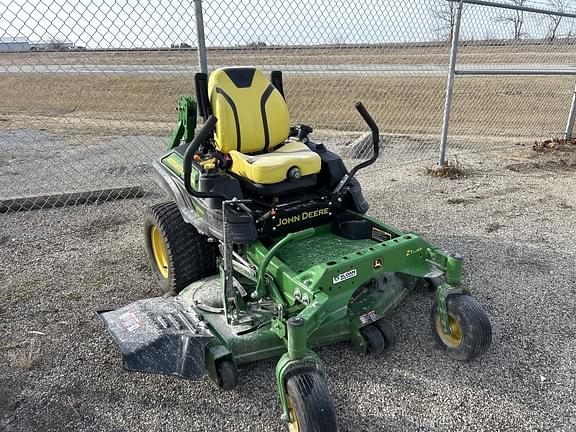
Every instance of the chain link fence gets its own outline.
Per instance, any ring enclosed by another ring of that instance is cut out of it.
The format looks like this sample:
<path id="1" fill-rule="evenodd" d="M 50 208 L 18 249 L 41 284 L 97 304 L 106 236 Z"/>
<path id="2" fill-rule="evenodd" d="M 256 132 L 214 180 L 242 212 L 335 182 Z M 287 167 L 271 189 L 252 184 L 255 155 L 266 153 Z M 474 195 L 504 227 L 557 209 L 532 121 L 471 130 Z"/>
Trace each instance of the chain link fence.
<path id="1" fill-rule="evenodd" d="M 444 0 L 376 1 L 299 0 L 288 2 L 213 0 L 186 2 L 163 0 L 154 2 L 65 0 L 0 0 L 0 168 L 2 211 L 47 207 L 128 197 L 139 197 L 154 190 L 147 163 L 163 153 L 176 118 L 175 105 L 180 94 L 194 94 L 193 74 L 198 70 L 196 6 L 202 7 L 208 69 L 230 65 L 255 65 L 267 71 L 282 69 L 292 121 L 314 126 L 315 136 L 347 159 L 367 157 L 360 138 L 367 128 L 352 106 L 355 100 L 362 100 L 380 126 L 384 158 L 374 169 L 425 160 L 431 164 L 438 156 L 451 45 L 454 35 L 456 3 Z M 481 152 L 563 135 L 574 86 L 576 43 L 573 18 L 507 10 L 479 4 L 464 4 L 457 59 L 458 69 L 566 70 L 566 75 L 550 76 L 501 75 L 458 76 L 454 83 L 452 114 L 449 125 L 448 157 L 465 152 Z M 572 10 L 566 0 L 551 0 L 546 5 L 521 0 L 511 2 L 562 11 Z"/>
<path id="2" fill-rule="evenodd" d="M 514 0 L 506 3 L 519 9 L 504 8 L 488 2 L 473 0 L 465 0 L 463 4 L 459 38 L 457 45 L 452 113 L 449 124 L 448 152 L 453 154 L 459 151 L 481 151 L 515 144 L 560 137 L 571 132 L 566 130 L 576 78 L 576 48 L 574 36 L 575 15 L 570 11 L 568 2 L 560 0 L 537 5 L 547 10 L 537 10 L 524 0 Z M 455 18 L 458 4 L 453 2 L 450 16 Z"/>

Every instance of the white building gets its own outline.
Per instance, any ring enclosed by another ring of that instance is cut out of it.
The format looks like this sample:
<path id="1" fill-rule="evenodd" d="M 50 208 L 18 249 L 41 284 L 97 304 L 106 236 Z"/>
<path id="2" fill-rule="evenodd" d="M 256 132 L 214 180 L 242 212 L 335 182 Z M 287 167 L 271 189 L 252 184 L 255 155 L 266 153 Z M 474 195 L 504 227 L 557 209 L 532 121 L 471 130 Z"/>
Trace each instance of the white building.
<path id="1" fill-rule="evenodd" d="M 32 42 L 24 37 L 2 37 L 0 40 L 0 53 L 15 52 L 44 51 L 64 51 L 73 50 L 75 47 L 74 43 L 69 41 L 63 41 L 43 42 L 45 41 Z"/>
<path id="2" fill-rule="evenodd" d="M 11 52 L 28 52 L 30 49 L 30 44 L 26 38 L 22 37 L 2 37 L 0 40 L 0 53 Z"/>
<path id="3" fill-rule="evenodd" d="M 66 51 L 70 50 L 74 48 L 74 43 L 67 41 L 62 41 L 46 42 L 41 41 L 37 42 L 29 42 L 29 50 L 34 51 L 47 51 L 45 50 L 54 51 Z"/>

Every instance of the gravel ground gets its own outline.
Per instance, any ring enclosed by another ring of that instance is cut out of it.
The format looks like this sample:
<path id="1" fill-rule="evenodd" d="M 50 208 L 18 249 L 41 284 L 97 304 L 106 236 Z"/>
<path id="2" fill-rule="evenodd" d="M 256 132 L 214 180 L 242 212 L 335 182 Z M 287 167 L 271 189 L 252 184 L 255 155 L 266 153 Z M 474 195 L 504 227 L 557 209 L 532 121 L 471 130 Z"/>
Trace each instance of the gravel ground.
<path id="1" fill-rule="evenodd" d="M 425 176 L 420 165 L 368 172 L 360 177 L 374 216 L 421 235 L 449 250 L 459 251 L 465 256 L 465 281 L 485 308 L 493 324 L 493 345 L 485 356 L 467 365 L 452 361 L 434 346 L 429 324 L 430 294 L 414 294 L 391 315 L 400 337 L 396 349 L 380 358 L 363 358 L 348 343 L 317 350 L 326 363 L 341 431 L 419 430 L 424 431 L 485 430 L 574 430 L 576 426 L 576 348 L 575 263 L 576 205 L 574 156 L 535 156 L 526 148 L 498 155 L 459 157 L 469 171 L 467 177 L 453 181 Z M 119 307 L 129 302 L 158 294 L 144 253 L 140 220 L 145 206 L 163 199 L 153 190 L 145 199 L 15 214 L 0 215 L 0 431 L 120 431 L 219 430 L 282 431 L 272 360 L 242 367 L 239 390 L 225 393 L 216 390 L 210 382 L 190 382 L 169 377 L 127 373 L 120 366 L 120 356 L 99 322 L 94 311 Z"/>

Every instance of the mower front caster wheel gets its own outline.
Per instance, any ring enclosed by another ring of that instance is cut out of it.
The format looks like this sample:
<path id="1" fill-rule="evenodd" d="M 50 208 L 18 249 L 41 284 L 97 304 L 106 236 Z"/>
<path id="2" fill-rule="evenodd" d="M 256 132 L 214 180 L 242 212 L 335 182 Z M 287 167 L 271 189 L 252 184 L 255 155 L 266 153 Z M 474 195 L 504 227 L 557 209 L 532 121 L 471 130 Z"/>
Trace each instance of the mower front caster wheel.
<path id="1" fill-rule="evenodd" d="M 360 329 L 360 333 L 365 343 L 366 347 L 365 354 L 372 356 L 377 356 L 381 354 L 386 350 L 394 346 L 396 342 L 396 336 L 394 327 L 388 320 L 381 319 Z"/>
<path id="2" fill-rule="evenodd" d="M 383 336 L 385 341 L 385 349 L 388 350 L 396 345 L 397 338 L 395 329 L 393 325 L 389 320 L 381 319 L 373 323 L 379 329 Z"/>
<path id="3" fill-rule="evenodd" d="M 238 378 L 238 371 L 236 366 L 233 361 L 229 360 L 222 360 L 216 364 L 217 381 L 216 384 L 219 388 L 225 391 L 232 390 L 237 387 L 239 379 Z"/>
<path id="4" fill-rule="evenodd" d="M 432 331 L 437 342 L 444 351 L 454 359 L 465 362 L 470 361 L 485 353 L 491 344 L 492 334 L 490 321 L 480 303 L 471 296 L 463 294 L 453 294 L 448 296 L 446 301 L 448 316 L 448 322 L 451 332 L 447 335 L 444 331 L 436 304 L 434 302 L 431 313 L 431 323 Z"/>
<path id="5" fill-rule="evenodd" d="M 288 428 L 290 432 L 332 432 L 337 431 L 336 416 L 334 407 L 326 381 L 320 372 L 316 369 L 312 367 L 304 367 L 296 370 L 290 374 L 286 382 L 286 386 L 290 416 L 290 420 L 288 424 Z"/>

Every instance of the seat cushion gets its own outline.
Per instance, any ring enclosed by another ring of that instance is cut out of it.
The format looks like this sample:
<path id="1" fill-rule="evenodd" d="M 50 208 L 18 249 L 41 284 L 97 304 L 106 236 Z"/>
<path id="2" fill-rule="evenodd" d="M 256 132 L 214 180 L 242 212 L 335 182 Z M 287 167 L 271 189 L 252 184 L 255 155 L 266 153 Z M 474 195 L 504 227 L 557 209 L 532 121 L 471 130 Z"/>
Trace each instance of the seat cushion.
<path id="1" fill-rule="evenodd" d="M 295 167 L 299 168 L 302 177 L 319 173 L 321 169 L 321 159 L 319 155 L 308 148 L 304 143 L 298 142 L 289 142 L 272 152 L 254 155 L 249 155 L 236 151 L 230 151 L 229 154 L 232 160 L 232 165 L 230 171 L 255 183 L 264 184 L 274 184 L 287 180 L 288 172 L 291 168 Z"/>
<path id="2" fill-rule="evenodd" d="M 290 123 L 287 105 L 282 95 L 270 82 L 267 76 L 261 71 L 255 68 L 237 67 L 228 67 L 213 71 L 210 75 L 208 86 L 208 91 L 213 115 L 218 119 L 215 127 L 214 142 L 217 149 L 224 154 L 234 150 L 245 153 L 252 153 L 268 151 L 282 144 L 288 138 Z"/>

